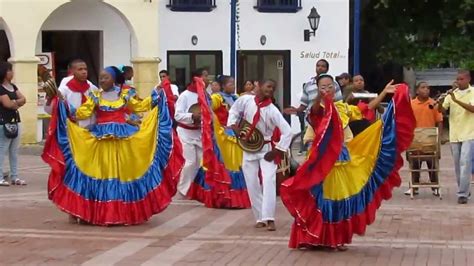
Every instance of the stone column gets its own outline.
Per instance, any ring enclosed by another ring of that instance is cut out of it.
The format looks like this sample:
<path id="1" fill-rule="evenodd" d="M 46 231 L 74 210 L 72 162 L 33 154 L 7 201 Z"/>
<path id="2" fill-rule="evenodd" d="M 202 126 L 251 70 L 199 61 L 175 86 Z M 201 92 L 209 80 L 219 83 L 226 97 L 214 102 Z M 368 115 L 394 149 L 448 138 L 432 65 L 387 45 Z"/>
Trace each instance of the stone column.
<path id="1" fill-rule="evenodd" d="M 159 71 L 158 66 L 162 59 L 151 57 L 138 57 L 131 60 L 134 70 L 134 84 L 140 97 L 145 97 L 150 95 L 151 91 L 158 82 L 159 77 L 158 73 Z"/>
<path id="2" fill-rule="evenodd" d="M 28 144 L 37 143 L 37 125 L 38 121 L 37 112 L 37 91 L 38 87 L 37 70 L 39 59 L 33 56 L 32 57 L 20 58 L 10 58 L 9 61 L 13 64 L 14 76 L 14 82 L 15 84 L 26 98 L 26 104 L 20 108 L 21 123 L 23 132 L 22 131 L 21 140 L 22 144 Z"/>

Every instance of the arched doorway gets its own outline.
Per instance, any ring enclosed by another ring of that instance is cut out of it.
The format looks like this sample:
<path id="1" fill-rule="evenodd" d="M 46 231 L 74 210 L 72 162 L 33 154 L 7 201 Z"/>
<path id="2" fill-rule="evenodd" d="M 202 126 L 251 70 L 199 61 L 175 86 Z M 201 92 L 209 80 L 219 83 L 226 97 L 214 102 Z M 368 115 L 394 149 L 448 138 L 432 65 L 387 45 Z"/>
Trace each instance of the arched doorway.
<path id="1" fill-rule="evenodd" d="M 0 61 L 6 61 L 11 57 L 10 44 L 9 39 L 7 33 L 8 30 L 2 19 L 0 17 Z"/>
<path id="2" fill-rule="evenodd" d="M 54 53 L 57 82 L 63 77 L 67 75 L 67 65 L 71 60 L 79 58 L 85 60 L 88 65 L 89 71 L 89 78 L 92 82 L 96 83 L 98 79 L 98 73 L 102 67 L 109 65 L 129 64 L 130 60 L 134 55 L 136 48 L 136 38 L 132 28 L 126 18 L 117 10 L 113 7 L 101 1 L 72 1 L 57 8 L 47 19 L 43 24 L 37 38 L 36 53 L 49 52 Z"/>

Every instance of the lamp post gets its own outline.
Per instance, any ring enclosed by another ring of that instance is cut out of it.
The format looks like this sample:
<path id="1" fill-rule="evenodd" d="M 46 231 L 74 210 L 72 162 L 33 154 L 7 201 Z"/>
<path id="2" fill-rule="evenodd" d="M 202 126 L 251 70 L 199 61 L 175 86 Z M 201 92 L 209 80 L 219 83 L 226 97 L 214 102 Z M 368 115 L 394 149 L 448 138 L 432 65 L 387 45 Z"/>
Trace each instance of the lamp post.
<path id="1" fill-rule="evenodd" d="M 321 16 L 320 16 L 315 7 L 312 7 L 310 14 L 308 15 L 308 19 L 310 26 L 311 30 L 306 29 L 305 31 L 304 29 L 304 41 L 306 42 L 310 41 L 310 36 L 315 36 L 316 34 L 316 30 L 318 29 Z"/>

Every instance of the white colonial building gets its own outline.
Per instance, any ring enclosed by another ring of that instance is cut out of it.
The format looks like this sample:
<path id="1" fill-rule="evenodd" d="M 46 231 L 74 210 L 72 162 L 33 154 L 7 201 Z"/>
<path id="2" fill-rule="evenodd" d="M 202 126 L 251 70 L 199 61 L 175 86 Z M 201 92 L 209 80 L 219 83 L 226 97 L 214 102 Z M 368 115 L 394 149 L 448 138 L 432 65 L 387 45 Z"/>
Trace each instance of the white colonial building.
<path id="1" fill-rule="evenodd" d="M 330 64 L 330 74 L 337 75 L 348 70 L 349 59 L 350 9 L 349 0 L 201 0 L 197 1 L 177 0 L 164 0 L 159 2 L 159 21 L 160 53 L 162 60 L 159 68 L 168 69 L 173 79 L 183 88 L 188 83 L 191 71 L 200 67 L 207 67 L 212 75 L 224 74 L 237 76 L 237 88 L 241 88 L 244 81 L 250 79 L 272 78 L 278 82 L 277 101 L 280 106 L 298 105 L 303 83 L 307 82 L 315 73 L 315 64 L 318 59 L 327 59 Z M 314 6 L 321 17 L 315 35 L 305 42 L 304 31 L 311 28 L 307 18 Z M 296 131 L 299 125 L 296 118 L 292 124 Z"/>

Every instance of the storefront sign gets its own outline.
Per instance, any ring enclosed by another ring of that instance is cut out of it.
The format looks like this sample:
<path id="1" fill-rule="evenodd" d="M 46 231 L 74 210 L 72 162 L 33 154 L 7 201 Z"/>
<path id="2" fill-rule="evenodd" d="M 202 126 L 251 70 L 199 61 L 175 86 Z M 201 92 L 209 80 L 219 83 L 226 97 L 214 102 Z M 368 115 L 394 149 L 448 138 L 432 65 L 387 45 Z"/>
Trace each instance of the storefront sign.
<path id="1" fill-rule="evenodd" d="M 303 58 L 314 59 L 343 59 L 347 57 L 347 55 L 342 53 L 340 52 L 342 51 L 301 51 L 300 54 L 300 58 L 305 59 Z"/>

